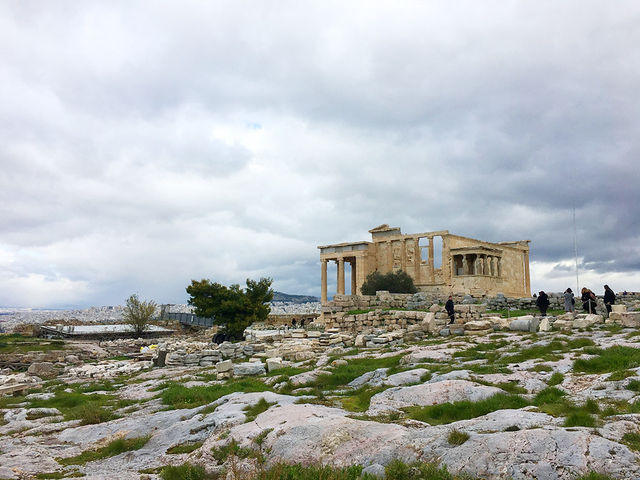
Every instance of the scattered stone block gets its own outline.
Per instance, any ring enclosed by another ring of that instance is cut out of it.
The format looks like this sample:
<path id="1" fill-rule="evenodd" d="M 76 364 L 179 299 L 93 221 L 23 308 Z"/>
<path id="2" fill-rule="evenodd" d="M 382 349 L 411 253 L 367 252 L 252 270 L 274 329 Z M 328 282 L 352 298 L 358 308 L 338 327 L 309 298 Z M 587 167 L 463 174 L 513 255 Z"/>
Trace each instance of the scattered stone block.
<path id="1" fill-rule="evenodd" d="M 264 364 L 260 362 L 250 363 L 252 362 L 245 362 L 238 364 L 234 364 L 233 368 L 233 372 L 234 376 L 249 376 L 262 375 L 266 374 L 266 372 Z"/>
<path id="2" fill-rule="evenodd" d="M 50 362 L 37 362 L 30 365 L 27 371 L 28 374 L 39 377 L 43 379 L 48 379 L 55 378 L 58 374 L 58 369 Z"/>
<path id="3" fill-rule="evenodd" d="M 553 327 L 557 330 L 571 330 L 573 327 L 573 320 L 564 320 L 558 319 L 554 322 Z"/>
<path id="4" fill-rule="evenodd" d="M 278 357 L 273 357 L 275 358 L 271 358 L 267 359 L 266 363 L 267 367 L 267 371 L 271 372 L 272 371 L 283 368 L 284 366 L 282 360 L 282 358 Z"/>
<path id="5" fill-rule="evenodd" d="M 466 322 L 464 326 L 466 331 L 467 330 L 472 331 L 477 331 L 491 329 L 492 326 L 490 321 L 484 320 L 478 320 L 476 321 L 472 321 Z"/>
<path id="6" fill-rule="evenodd" d="M 216 365 L 216 372 L 221 373 L 229 371 L 233 369 L 233 362 L 230 360 L 223 360 L 225 361 L 218 362 Z"/>
<path id="7" fill-rule="evenodd" d="M 622 304 L 615 304 L 611 306 L 612 310 L 612 313 L 626 313 L 627 311 L 627 306 Z"/>
<path id="8" fill-rule="evenodd" d="M 547 332 L 552 331 L 553 327 L 551 322 L 549 318 L 548 317 L 544 317 L 540 322 L 539 327 L 539 331 L 542 332 Z"/>
<path id="9" fill-rule="evenodd" d="M 573 328 L 585 328 L 590 327 L 595 324 L 604 322 L 603 316 L 594 314 L 589 314 L 577 317 L 573 322 Z"/>
<path id="10" fill-rule="evenodd" d="M 509 329 L 513 331 L 532 332 L 532 333 L 537 331 L 539 324 L 539 320 L 531 315 L 527 315 L 525 316 L 517 317 L 513 319 L 509 325 Z"/>

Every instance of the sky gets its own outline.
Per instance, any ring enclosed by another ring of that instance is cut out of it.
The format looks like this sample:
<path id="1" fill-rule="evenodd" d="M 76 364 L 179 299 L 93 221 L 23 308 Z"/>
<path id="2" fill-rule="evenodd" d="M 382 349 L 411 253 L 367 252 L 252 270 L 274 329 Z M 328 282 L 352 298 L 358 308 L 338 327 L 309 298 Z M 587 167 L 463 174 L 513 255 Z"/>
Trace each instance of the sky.
<path id="1" fill-rule="evenodd" d="M 269 276 L 276 290 L 293 294 L 320 295 L 319 245 L 371 239 L 367 231 L 383 222 L 409 233 L 442 230 L 487 241 L 531 240 L 531 291 L 575 289 L 574 208 L 580 282 L 600 294 L 606 282 L 616 291 L 640 291 L 640 3 L 588 1 L 329 1 L 55 1 L 0 1 L 0 306 L 56 308 L 122 304 L 131 293 L 161 303 L 185 303 L 190 280 L 208 278 L 226 285 Z"/>

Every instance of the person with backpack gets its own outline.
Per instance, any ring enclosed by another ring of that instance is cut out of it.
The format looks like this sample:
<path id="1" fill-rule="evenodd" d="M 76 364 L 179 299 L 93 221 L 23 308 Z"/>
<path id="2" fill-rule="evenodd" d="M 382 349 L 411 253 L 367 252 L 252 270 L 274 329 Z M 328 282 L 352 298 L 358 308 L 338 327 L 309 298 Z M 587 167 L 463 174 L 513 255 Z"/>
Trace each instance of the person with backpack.
<path id="1" fill-rule="evenodd" d="M 572 312 L 572 314 L 575 310 L 575 300 L 574 295 L 571 289 L 572 288 L 567 288 L 563 295 L 564 301 L 564 308 L 566 313 Z"/>

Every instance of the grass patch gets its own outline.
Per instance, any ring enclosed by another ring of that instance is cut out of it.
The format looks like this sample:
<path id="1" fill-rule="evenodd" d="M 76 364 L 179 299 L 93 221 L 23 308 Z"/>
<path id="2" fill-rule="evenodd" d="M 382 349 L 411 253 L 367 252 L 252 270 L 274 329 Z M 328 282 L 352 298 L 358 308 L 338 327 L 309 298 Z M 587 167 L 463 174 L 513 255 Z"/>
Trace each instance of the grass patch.
<path id="1" fill-rule="evenodd" d="M 559 360 L 562 354 L 574 349 L 586 347 L 594 345 L 593 341 L 587 338 L 580 338 L 568 341 L 554 340 L 545 345 L 536 345 L 523 349 L 514 349 L 515 353 L 505 355 L 498 359 L 498 363 L 520 363 L 534 359 L 541 359 L 547 361 L 552 361 Z"/>
<path id="2" fill-rule="evenodd" d="M 17 354 L 35 351 L 41 351 L 43 352 L 65 350 L 65 342 L 62 340 L 51 340 L 34 337 L 28 337 L 18 334 L 10 334 L 8 335 L 0 335 L 0 354 Z"/>
<path id="3" fill-rule="evenodd" d="M 470 437 L 468 433 L 460 431 L 456 429 L 452 429 L 447 438 L 448 443 L 451 445 L 461 445 L 465 443 Z"/>
<path id="4" fill-rule="evenodd" d="M 596 348 L 590 349 L 589 352 L 598 356 L 588 359 L 578 359 L 574 361 L 573 370 L 577 372 L 590 373 L 605 373 L 631 369 L 640 366 L 640 349 L 623 346 L 614 346 L 607 349 L 602 349 Z"/>
<path id="5" fill-rule="evenodd" d="M 347 311 L 345 315 L 355 315 L 368 313 L 374 311 L 374 309 L 355 309 L 353 310 Z"/>
<path id="6" fill-rule="evenodd" d="M 434 463 L 416 463 L 408 465 L 398 460 L 392 460 L 385 468 L 385 480 L 472 480 L 475 478 L 465 474 L 459 475 L 454 475 L 448 472 L 446 465 L 441 467 Z M 370 477 L 364 480 L 370 480 Z"/>
<path id="7" fill-rule="evenodd" d="M 534 372 L 542 373 L 543 372 L 549 372 L 553 370 L 553 369 L 554 368 L 549 365 L 545 364 L 538 364 L 527 370 Z"/>
<path id="8" fill-rule="evenodd" d="M 356 390 L 350 395 L 341 399 L 342 407 L 345 410 L 353 412 L 363 412 L 369 409 L 371 397 L 383 391 L 389 387 L 380 387 L 372 388 L 365 385 Z"/>
<path id="9" fill-rule="evenodd" d="M 631 449 L 635 451 L 640 451 L 640 433 L 634 432 L 630 432 L 624 434 L 621 441 Z"/>
<path id="10" fill-rule="evenodd" d="M 564 380 L 564 376 L 563 374 L 559 372 L 554 372 L 550 378 L 547 383 L 549 386 L 553 386 L 561 384 Z"/>
<path id="11" fill-rule="evenodd" d="M 460 420 L 475 418 L 497 410 L 506 409 L 518 409 L 530 405 L 522 396 L 499 393 L 478 402 L 462 401 L 451 403 L 447 403 L 424 407 L 409 407 L 407 411 L 410 418 L 432 424 L 432 425 L 445 424 Z"/>
<path id="12" fill-rule="evenodd" d="M 399 370 L 399 362 L 403 356 L 390 356 L 392 357 L 374 358 L 362 358 L 350 359 L 347 365 L 341 365 L 334 368 L 331 374 L 320 375 L 315 381 L 305 386 L 316 386 L 325 389 L 333 389 L 344 386 L 356 378 L 366 373 L 379 368 L 389 368 L 389 374 L 394 373 Z"/>
<path id="13" fill-rule="evenodd" d="M 120 403 L 118 398 L 110 395 L 106 395 L 98 394 L 88 395 L 78 392 L 67 392 L 59 390 L 55 392 L 55 396 L 49 399 L 34 399 L 29 401 L 29 408 L 57 408 L 64 417 L 65 420 L 80 420 L 83 425 L 100 423 L 111 420 L 118 417 L 112 412 L 111 408 L 118 406 Z"/>
<path id="14" fill-rule="evenodd" d="M 76 471 L 66 472 L 56 472 L 40 473 L 36 474 L 35 479 L 52 479 L 71 478 L 84 477 L 85 475 L 84 473 Z"/>
<path id="15" fill-rule="evenodd" d="M 266 411 L 272 406 L 277 404 L 277 402 L 270 403 L 266 401 L 263 396 L 260 400 L 253 405 L 247 406 L 244 410 L 246 418 L 245 419 L 245 423 L 253 421 L 260 414 Z"/>
<path id="16" fill-rule="evenodd" d="M 265 376 L 269 377 L 279 376 L 286 377 L 281 380 L 286 381 L 289 377 L 303 373 L 311 370 L 311 368 L 297 367 L 285 367 L 278 369 L 268 372 Z"/>
<path id="17" fill-rule="evenodd" d="M 533 400 L 533 404 L 537 406 L 543 412 L 553 416 L 566 416 L 564 426 L 569 427 L 579 426 L 594 427 L 598 425 L 598 419 L 593 415 L 601 412 L 599 405 L 595 400 L 589 399 L 582 405 L 576 405 L 567 399 L 565 392 L 553 386 L 546 388 L 538 393 Z"/>
<path id="18" fill-rule="evenodd" d="M 205 480 L 212 477 L 207 476 L 205 468 L 199 465 L 195 465 L 188 463 L 177 466 L 167 466 L 163 468 L 160 473 L 160 478 L 163 480 Z"/>
<path id="19" fill-rule="evenodd" d="M 640 392 L 640 381 L 635 379 L 634 380 L 630 380 L 627 384 L 625 388 L 632 391 L 636 392 Z"/>
<path id="20" fill-rule="evenodd" d="M 111 442 L 105 446 L 97 449 L 85 451 L 79 455 L 72 457 L 55 459 L 62 465 L 83 465 L 89 462 L 114 456 L 127 451 L 132 451 L 140 449 L 147 443 L 151 436 L 147 435 L 148 436 L 138 437 L 128 439 L 124 438 L 119 438 Z"/>
<path id="21" fill-rule="evenodd" d="M 169 382 L 161 394 L 161 398 L 163 403 L 173 409 L 186 408 L 192 408 L 213 402 L 226 395 L 236 392 L 245 392 L 243 393 L 266 391 L 270 389 L 267 385 L 257 379 L 249 378 L 243 378 L 243 379 L 231 381 L 221 385 L 215 385 L 197 386 L 189 388 L 174 382 Z"/>
<path id="22" fill-rule="evenodd" d="M 603 417 L 613 416 L 615 415 L 631 413 L 640 413 L 640 400 L 633 403 L 628 402 L 623 400 L 618 400 L 614 401 L 608 401 L 605 408 L 602 410 L 601 415 Z"/>
<path id="23" fill-rule="evenodd" d="M 575 479 L 576 480 L 617 480 L 613 477 L 611 477 L 607 475 L 595 472 L 590 472 L 588 474 Z"/>
<path id="24" fill-rule="evenodd" d="M 578 426 L 591 427 L 595 427 L 597 422 L 595 418 L 590 414 L 586 412 L 581 411 L 577 411 L 569 414 L 564 423 L 564 427 L 573 427 Z"/>
<path id="25" fill-rule="evenodd" d="M 188 442 L 180 444 L 174 445 L 168 449 L 167 448 L 166 454 L 179 454 L 190 453 L 197 449 L 201 447 L 204 441 L 200 441 L 198 442 Z"/>
<path id="26" fill-rule="evenodd" d="M 619 381 L 631 376 L 635 376 L 636 374 L 635 372 L 628 370 L 621 370 L 611 373 L 606 379 L 606 381 Z"/>
<path id="27" fill-rule="evenodd" d="M 250 448 L 240 447 L 234 438 L 229 444 L 219 447 L 215 447 L 211 450 L 213 458 L 220 464 L 225 462 L 229 456 L 234 456 L 243 459 L 253 457 L 257 455 L 256 451 Z"/>
<path id="28" fill-rule="evenodd" d="M 494 343 L 480 343 L 465 350 L 455 352 L 453 355 L 454 358 L 463 358 L 468 360 L 487 359 L 488 361 L 492 361 L 498 357 L 497 350 L 508 345 L 509 342 L 502 340 Z"/>

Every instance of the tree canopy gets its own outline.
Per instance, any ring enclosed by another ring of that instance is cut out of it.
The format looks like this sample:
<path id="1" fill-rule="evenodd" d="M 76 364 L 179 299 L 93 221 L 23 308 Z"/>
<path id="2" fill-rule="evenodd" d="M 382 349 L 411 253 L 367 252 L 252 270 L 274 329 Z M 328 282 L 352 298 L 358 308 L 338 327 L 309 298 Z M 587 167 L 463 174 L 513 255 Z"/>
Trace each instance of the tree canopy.
<path id="1" fill-rule="evenodd" d="M 123 318 L 126 324 L 131 325 L 138 335 L 146 330 L 150 321 L 155 313 L 157 305 L 154 301 L 141 301 L 137 294 L 132 294 L 126 301 L 126 305 L 123 311 Z"/>
<path id="2" fill-rule="evenodd" d="M 199 316 L 213 319 L 215 324 L 224 327 L 226 333 L 233 335 L 237 338 L 241 338 L 244 329 L 253 322 L 266 320 L 270 311 L 269 302 L 273 299 L 272 278 L 262 278 L 257 281 L 246 279 L 246 289 L 241 288 L 237 283 L 228 287 L 216 282 L 212 282 L 208 279 L 203 279 L 199 281 L 193 280 L 186 290 L 190 297 L 188 303 L 195 307 L 195 313 Z"/>
<path id="3" fill-rule="evenodd" d="M 375 295 L 376 291 L 385 290 L 391 293 L 416 293 L 417 289 L 414 284 L 413 279 L 405 272 L 401 270 L 395 272 L 390 272 L 383 274 L 377 271 L 371 273 L 367 277 L 361 288 L 362 294 L 367 295 Z"/>

